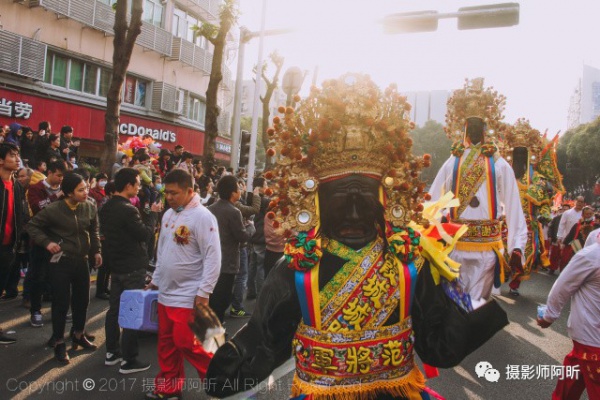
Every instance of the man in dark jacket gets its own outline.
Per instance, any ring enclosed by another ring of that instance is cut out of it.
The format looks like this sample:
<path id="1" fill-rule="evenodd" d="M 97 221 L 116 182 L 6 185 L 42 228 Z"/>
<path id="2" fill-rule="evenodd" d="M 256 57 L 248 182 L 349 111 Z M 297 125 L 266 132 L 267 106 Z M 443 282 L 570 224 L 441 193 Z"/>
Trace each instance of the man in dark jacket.
<path id="1" fill-rule="evenodd" d="M 18 169 L 20 160 L 18 148 L 14 145 L 6 143 L 0 143 L 0 289 L 5 286 L 15 260 L 16 246 L 21 233 L 23 221 L 22 198 L 23 194 L 22 189 L 14 177 L 14 172 Z M 0 344 L 12 344 L 16 342 L 16 338 L 5 335 L 0 327 Z"/>
<path id="2" fill-rule="evenodd" d="M 222 258 L 221 269 L 218 281 L 209 301 L 210 306 L 222 323 L 225 313 L 231 302 L 234 280 L 240 266 L 240 244 L 248 241 L 253 233 L 252 225 L 244 226 L 240 210 L 236 208 L 235 203 L 239 201 L 241 192 L 238 186 L 238 181 L 236 177 L 231 175 L 221 177 L 217 185 L 217 191 L 219 195 L 219 200 L 208 208 L 216 217 L 219 228 Z"/>
<path id="3" fill-rule="evenodd" d="M 62 156 L 65 160 L 69 161 L 69 154 L 73 153 L 77 156 L 79 141 L 73 141 L 73 127 L 66 125 L 61 128 L 60 135 L 60 142 L 59 149 Z"/>
<path id="4" fill-rule="evenodd" d="M 150 229 L 143 223 L 138 209 L 130 203 L 130 199 L 136 196 L 140 187 L 140 180 L 138 171 L 132 168 L 123 168 L 116 173 L 114 182 L 116 191 L 99 212 L 100 222 L 104 238 L 104 255 L 111 269 L 111 289 L 108 309 L 105 322 L 106 342 L 107 351 L 104 365 L 112 366 L 118 364 L 123 360 L 119 372 L 125 374 L 143 371 L 150 368 L 150 364 L 137 361 L 138 351 L 137 331 L 124 329 L 119 347 L 120 329 L 118 324 L 119 308 L 121 295 L 124 290 L 144 288 L 146 271 L 149 262 L 147 254 L 146 242 L 152 233 Z"/>

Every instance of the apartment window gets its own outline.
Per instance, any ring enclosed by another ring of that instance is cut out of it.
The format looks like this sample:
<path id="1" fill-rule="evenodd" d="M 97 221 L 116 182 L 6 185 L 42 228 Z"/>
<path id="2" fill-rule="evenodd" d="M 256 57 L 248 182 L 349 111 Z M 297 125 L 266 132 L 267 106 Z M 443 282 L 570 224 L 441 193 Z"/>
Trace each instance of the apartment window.
<path id="1" fill-rule="evenodd" d="M 161 27 L 162 25 L 164 10 L 164 6 L 162 0 L 145 0 L 143 4 L 143 9 L 142 20 L 151 24 Z M 99 0 L 103 3 L 112 6 L 118 1 L 116 0 Z M 130 1 L 130 12 L 133 2 Z"/>
<path id="2" fill-rule="evenodd" d="M 106 97 L 108 93 L 112 76 L 111 72 L 107 69 L 102 68 L 100 74 L 98 95 L 104 97 Z"/>
<path id="3" fill-rule="evenodd" d="M 82 91 L 83 73 L 84 67 L 84 63 L 76 60 L 70 60 L 69 81 L 69 89 L 78 91 Z"/>
<path id="4" fill-rule="evenodd" d="M 45 76 L 45 82 L 49 84 L 66 88 L 73 91 L 86 93 L 97 96 L 106 97 L 110 87 L 112 76 L 111 70 L 89 63 L 76 59 L 71 59 L 59 54 L 48 52 Z M 123 101 L 126 103 L 142 107 L 146 107 L 146 94 L 150 87 L 150 81 L 128 75 L 127 74 L 124 86 Z"/>
<path id="5" fill-rule="evenodd" d="M 189 14 L 182 10 L 175 8 L 173 12 L 172 29 L 172 33 L 174 36 L 182 38 L 201 47 L 206 48 L 207 40 L 201 36 L 196 36 L 194 31 L 192 28 L 201 24 L 203 22 L 191 14 Z"/>
<path id="6" fill-rule="evenodd" d="M 131 76 L 127 75 L 124 86 L 123 102 L 142 107 L 146 106 L 146 93 L 149 86 L 149 81 L 148 81 Z"/>
<path id="7" fill-rule="evenodd" d="M 53 63 L 52 76 L 51 83 L 56 86 L 66 87 L 68 62 L 67 58 L 60 56 L 56 55 L 53 59 Z"/>
<path id="8" fill-rule="evenodd" d="M 204 100 L 196 97 L 190 96 L 188 111 L 188 118 L 202 124 L 206 123 L 205 122 L 206 104 Z"/>
<path id="9" fill-rule="evenodd" d="M 145 0 L 144 5 L 144 9 L 142 19 L 144 21 L 160 27 L 162 24 L 164 10 L 164 6 L 161 0 Z"/>
<path id="10" fill-rule="evenodd" d="M 95 95 L 97 93 L 98 79 L 98 67 L 93 65 L 85 64 L 84 73 L 83 91 L 86 93 Z"/>

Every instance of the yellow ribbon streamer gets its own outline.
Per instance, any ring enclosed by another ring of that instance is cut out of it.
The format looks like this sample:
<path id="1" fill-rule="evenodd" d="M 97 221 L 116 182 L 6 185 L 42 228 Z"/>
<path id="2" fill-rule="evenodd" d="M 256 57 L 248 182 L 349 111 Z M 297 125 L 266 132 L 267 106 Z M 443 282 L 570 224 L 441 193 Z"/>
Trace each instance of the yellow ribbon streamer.
<path id="1" fill-rule="evenodd" d="M 437 201 L 424 203 L 423 217 L 429 222 L 430 226 L 426 229 L 413 222 L 409 225 L 414 229 L 422 232 L 420 245 L 423 249 L 422 254 L 430 263 L 433 267 L 431 271 L 435 284 L 439 284 L 441 276 L 450 281 L 455 280 L 459 275 L 460 264 L 450 258 L 449 255 L 454 248 L 459 239 L 467 232 L 468 228 L 466 225 L 462 225 L 453 237 L 446 232 L 441 223 L 442 211 L 449 208 L 459 206 L 459 200 L 455 198 L 453 192 L 447 192 Z M 446 243 L 446 245 L 428 236 L 432 231 L 435 226 Z"/>

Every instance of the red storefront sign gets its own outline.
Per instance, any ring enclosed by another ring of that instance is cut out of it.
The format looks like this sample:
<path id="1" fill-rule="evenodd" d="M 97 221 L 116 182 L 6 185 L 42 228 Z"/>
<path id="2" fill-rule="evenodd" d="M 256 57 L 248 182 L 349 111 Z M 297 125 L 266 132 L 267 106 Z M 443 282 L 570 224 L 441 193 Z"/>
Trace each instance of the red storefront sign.
<path id="1" fill-rule="evenodd" d="M 0 89 L 0 124 L 8 124 L 16 122 L 36 130 L 40 121 L 50 121 L 53 132 L 59 132 L 62 126 L 69 125 L 74 128 L 74 137 L 102 142 L 104 138 L 104 110 L 78 104 L 74 104 L 47 98 Z M 165 148 L 172 149 L 177 145 L 182 145 L 185 150 L 197 155 L 203 154 L 205 132 L 160 121 L 122 114 L 119 130 L 122 142 L 135 135 L 149 134 Z M 217 152 L 214 158 L 223 159 L 229 159 L 229 155 Z M 229 140 L 219 137 L 219 142 L 231 144 Z M 26 113 L 22 112 L 24 108 L 28 109 Z"/>

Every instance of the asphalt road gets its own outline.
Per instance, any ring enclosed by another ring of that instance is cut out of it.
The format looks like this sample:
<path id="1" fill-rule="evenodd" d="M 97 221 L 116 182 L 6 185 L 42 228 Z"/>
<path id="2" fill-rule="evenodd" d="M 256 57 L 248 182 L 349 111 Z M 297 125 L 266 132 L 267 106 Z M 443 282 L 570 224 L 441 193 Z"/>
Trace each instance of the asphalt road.
<path id="1" fill-rule="evenodd" d="M 20 299 L 0 303 L 0 325 L 6 331 L 14 331 L 18 341 L 16 345 L 0 346 L 0 399 L 103 399 L 142 399 L 144 391 L 149 389 L 158 370 L 156 354 L 156 336 L 148 335 L 140 340 L 140 358 L 152 363 L 151 370 L 126 376 L 120 375 L 117 367 L 104 367 L 104 316 L 108 302 L 92 297 L 88 314 L 88 331 L 97 336 L 96 342 L 100 347 L 94 352 L 70 351 L 71 365 L 61 366 L 53 361 L 53 350 L 44 346 L 51 333 L 50 308 L 46 302 L 43 312 L 45 325 L 40 329 L 29 326 L 29 312 L 20 306 Z M 546 377 L 547 372 L 561 365 L 564 357 L 571 349 L 571 342 L 567 335 L 566 324 L 569 309 L 565 309 L 560 319 L 547 330 L 540 330 L 535 323 L 536 306 L 544 302 L 555 277 L 539 273 L 523 284 L 520 297 L 511 297 L 505 284 L 497 300 L 507 312 L 511 323 L 481 348 L 464 360 L 459 367 L 440 371 L 440 377 L 428 380 L 428 386 L 447 399 L 549 399 L 557 378 Z M 257 394 L 237 396 L 243 398 L 280 400 L 288 398 L 292 373 L 285 369 L 269 384 L 262 384 Z M 207 399 L 200 388 L 195 371 L 186 363 L 187 386 L 184 399 Z M 483 361 L 488 361 L 499 374 L 498 382 L 489 382 L 485 377 L 479 378 L 475 371 L 476 364 Z M 234 332 L 245 323 L 246 319 L 229 319 L 226 323 L 227 331 Z M 517 373 L 519 379 L 508 379 L 507 368 Z M 254 303 L 250 302 L 246 305 L 252 310 Z"/>

